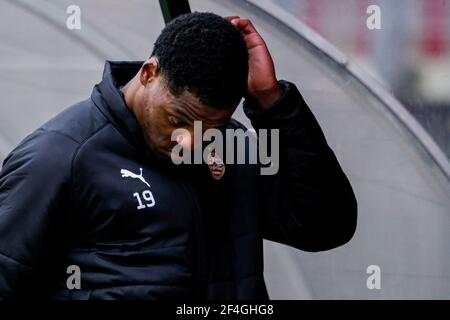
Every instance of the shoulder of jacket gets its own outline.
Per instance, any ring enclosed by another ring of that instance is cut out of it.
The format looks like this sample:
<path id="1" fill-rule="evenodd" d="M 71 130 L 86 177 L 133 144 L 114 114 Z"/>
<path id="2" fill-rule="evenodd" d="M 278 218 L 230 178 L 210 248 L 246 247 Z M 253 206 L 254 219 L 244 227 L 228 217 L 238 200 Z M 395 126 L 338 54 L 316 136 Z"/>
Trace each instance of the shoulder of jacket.
<path id="1" fill-rule="evenodd" d="M 50 171 L 54 173 L 64 171 L 69 172 L 71 167 L 71 163 L 79 144 L 70 137 L 55 131 L 47 131 L 41 127 L 29 135 L 14 148 L 4 160 L 1 177 L 20 168 L 24 168 L 37 170 L 45 172 Z"/>
<path id="2" fill-rule="evenodd" d="M 40 129 L 49 132 L 54 132 L 73 140 L 79 144 L 81 144 L 110 123 L 108 119 L 98 110 L 90 99 L 88 99 L 71 106 L 61 112 L 43 125 Z"/>
<path id="3" fill-rule="evenodd" d="M 23 139 L 9 154 L 3 161 L 3 168 L 7 167 L 11 168 L 25 164 L 32 165 L 44 169 L 48 167 L 54 166 L 60 169 L 65 168 L 70 170 L 73 159 L 84 142 L 110 123 L 98 110 L 93 104 L 91 100 L 85 100 L 67 108 L 58 114 L 39 128 Z"/>

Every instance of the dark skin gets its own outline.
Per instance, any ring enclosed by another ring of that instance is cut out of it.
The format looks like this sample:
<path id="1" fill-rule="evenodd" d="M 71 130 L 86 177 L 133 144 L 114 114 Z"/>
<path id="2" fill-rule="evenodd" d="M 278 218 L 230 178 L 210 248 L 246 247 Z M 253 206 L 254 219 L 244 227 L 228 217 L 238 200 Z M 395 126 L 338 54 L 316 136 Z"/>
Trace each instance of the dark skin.
<path id="1" fill-rule="evenodd" d="M 202 121 L 202 127 L 204 131 L 210 128 L 218 128 L 227 124 L 238 105 L 226 106 L 222 109 L 213 108 L 203 104 L 194 95 L 187 91 L 176 97 L 169 92 L 161 72 L 157 57 L 150 57 L 142 66 L 140 70 L 136 75 L 123 89 L 126 105 L 134 114 L 143 131 L 146 142 L 152 151 L 157 155 L 164 158 L 170 158 L 172 147 L 178 143 L 192 149 L 194 133 L 194 121 Z M 278 84 L 272 59 L 264 41 L 248 19 L 242 19 L 236 16 L 225 17 L 230 22 L 241 31 L 249 53 L 249 66 L 248 89 L 247 95 L 255 100 L 263 110 L 268 108 L 281 96 L 282 91 Z M 172 131 L 182 127 L 190 132 L 190 136 L 178 136 L 177 141 L 171 141 Z"/>

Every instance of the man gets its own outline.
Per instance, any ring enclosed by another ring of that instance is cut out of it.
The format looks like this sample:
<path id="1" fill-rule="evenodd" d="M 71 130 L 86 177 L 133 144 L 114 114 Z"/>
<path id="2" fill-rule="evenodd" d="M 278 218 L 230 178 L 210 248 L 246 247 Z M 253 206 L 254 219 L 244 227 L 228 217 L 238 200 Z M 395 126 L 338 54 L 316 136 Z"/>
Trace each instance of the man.
<path id="1" fill-rule="evenodd" d="M 267 299 L 267 293 L 263 278 L 263 238 L 292 246 L 304 251 L 323 251 L 343 245 L 351 239 L 356 227 L 356 202 L 351 186 L 328 145 L 318 124 L 294 84 L 277 80 L 272 60 L 266 45 L 249 20 L 236 17 L 222 18 L 210 13 L 195 13 L 178 17 L 166 27 L 156 41 L 151 57 L 145 62 L 106 63 L 102 82 L 94 87 L 91 98 L 67 109 L 22 141 L 5 160 L 0 176 L 0 298 L 28 296 L 61 299 L 157 299 L 180 298 L 221 299 Z M 244 95 L 244 111 L 256 129 L 280 129 L 280 166 L 276 175 L 260 175 L 259 165 L 225 164 L 226 170 L 213 176 L 208 165 L 175 165 L 170 161 L 171 150 L 176 142 L 192 148 L 192 139 L 185 137 L 172 141 L 171 133 L 181 127 L 193 133 L 194 121 L 202 121 L 203 128 L 235 129 L 244 127 L 230 118 Z M 80 286 L 76 289 L 68 287 L 68 272 L 74 266 L 80 270 Z"/>

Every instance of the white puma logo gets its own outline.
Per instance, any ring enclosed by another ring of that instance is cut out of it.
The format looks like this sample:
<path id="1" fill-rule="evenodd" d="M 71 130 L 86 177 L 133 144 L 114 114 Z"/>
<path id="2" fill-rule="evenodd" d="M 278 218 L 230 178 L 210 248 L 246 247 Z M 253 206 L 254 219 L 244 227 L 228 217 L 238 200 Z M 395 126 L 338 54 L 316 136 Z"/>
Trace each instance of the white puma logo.
<path id="1" fill-rule="evenodd" d="M 140 174 L 138 175 L 130 171 L 125 169 L 121 169 L 120 173 L 122 174 L 122 178 L 129 178 L 138 179 L 148 186 L 150 189 L 150 184 L 147 182 L 143 176 L 143 170 L 144 169 L 140 168 Z"/>

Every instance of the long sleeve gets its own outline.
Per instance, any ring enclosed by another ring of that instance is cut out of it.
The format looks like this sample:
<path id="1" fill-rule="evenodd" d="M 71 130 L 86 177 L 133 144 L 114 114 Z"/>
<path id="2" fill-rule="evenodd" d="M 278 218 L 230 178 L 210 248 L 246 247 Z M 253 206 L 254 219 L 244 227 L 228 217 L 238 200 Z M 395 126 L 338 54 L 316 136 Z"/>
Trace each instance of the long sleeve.
<path id="1" fill-rule="evenodd" d="M 266 239 L 292 246 L 305 251 L 321 251 L 331 249 L 347 243 L 352 237 L 356 229 L 357 213 L 357 203 L 351 186 L 340 166 L 333 152 L 330 148 L 318 123 L 294 84 L 286 81 L 279 81 L 279 85 L 283 88 L 284 92 L 282 96 L 273 106 L 265 110 L 259 110 L 255 102 L 248 98 L 244 103 L 244 111 L 251 121 L 255 129 L 279 129 L 280 139 L 280 160 L 278 173 L 271 175 L 261 175 L 260 192 L 263 214 L 263 235 Z"/>
<path id="2" fill-rule="evenodd" d="M 6 159 L 0 174 L 0 299 L 26 295 L 28 291 L 39 290 L 37 283 L 43 280 L 42 275 L 47 271 L 42 269 L 50 268 L 53 260 L 58 254 L 56 249 L 62 242 L 67 219 L 67 208 L 70 201 L 70 194 L 69 190 L 71 158 L 76 146 L 74 141 L 58 133 L 38 130 L 23 141 Z"/>

